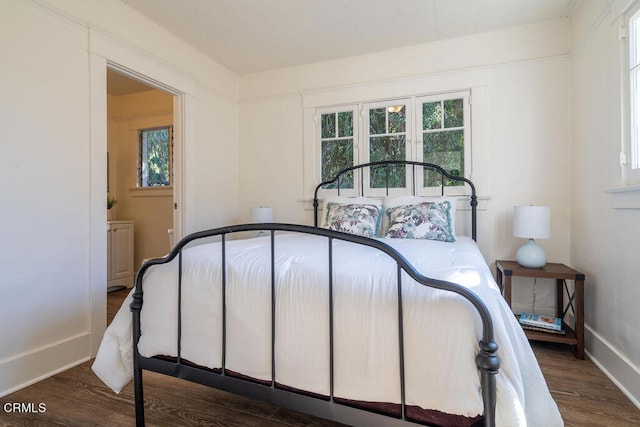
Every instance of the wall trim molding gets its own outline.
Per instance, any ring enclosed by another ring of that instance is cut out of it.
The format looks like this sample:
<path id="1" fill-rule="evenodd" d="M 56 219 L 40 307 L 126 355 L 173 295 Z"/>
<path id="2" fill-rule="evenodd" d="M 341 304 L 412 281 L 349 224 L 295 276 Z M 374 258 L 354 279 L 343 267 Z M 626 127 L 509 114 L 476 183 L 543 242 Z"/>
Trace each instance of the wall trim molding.
<path id="1" fill-rule="evenodd" d="M 569 54 L 558 55 L 523 59 L 509 62 L 477 65 L 468 67 L 429 71 L 408 75 L 379 79 L 374 79 L 362 82 L 338 84 L 317 89 L 299 90 L 258 96 L 239 98 L 239 105 L 248 105 L 282 99 L 302 97 L 303 108 L 307 108 L 325 104 L 321 101 L 314 102 L 315 97 L 323 97 L 336 92 L 353 91 L 386 85 L 412 85 L 428 79 L 444 79 L 461 74 L 476 73 L 486 73 L 504 69 L 522 67 L 537 64 L 544 64 L 571 61 Z M 454 88 L 450 90 L 460 90 Z"/>
<path id="2" fill-rule="evenodd" d="M 89 331 L 67 339 L 27 352 L 21 353 L 0 361 L 0 397 L 2 397 L 52 376 L 85 362 L 90 359 L 89 352 L 91 337 Z"/>
<path id="3" fill-rule="evenodd" d="M 607 0 L 603 2 L 599 12 L 596 17 L 591 23 L 584 33 L 580 35 L 579 39 L 573 43 L 570 51 L 569 56 L 573 57 L 576 53 L 578 51 L 582 49 L 591 37 L 599 28 L 605 20 L 612 12 L 612 6 L 615 0 Z M 613 20 L 615 21 L 609 24 L 611 25 L 617 21 L 618 16 Z"/>
<path id="4" fill-rule="evenodd" d="M 640 210 L 640 185 L 636 184 L 634 185 L 630 185 L 611 188 L 605 190 L 605 193 L 612 194 L 612 207 L 615 209 L 625 209 Z"/>
<path id="5" fill-rule="evenodd" d="M 623 354 L 608 341 L 589 326 L 585 324 L 585 333 L 586 353 L 592 361 L 622 392 L 639 410 L 640 408 L 640 367 L 636 366 Z"/>
<path id="6" fill-rule="evenodd" d="M 159 111 L 157 112 L 140 114 L 130 115 L 125 116 L 108 114 L 108 119 L 112 120 L 118 123 L 123 123 L 136 121 L 150 119 L 163 118 L 168 117 L 173 119 L 173 111 Z"/>
<path id="7" fill-rule="evenodd" d="M 533 65 L 548 64 L 560 62 L 566 62 L 572 60 L 568 54 L 566 55 L 559 55 L 524 59 L 510 62 L 488 64 L 443 70 L 431 71 L 416 74 L 362 82 L 331 86 L 318 89 L 314 89 L 301 91 L 299 93 L 303 98 L 303 108 L 308 108 L 327 105 L 324 99 L 320 101 L 315 100 L 316 97 L 324 97 L 328 95 L 332 95 L 336 92 L 342 93 L 346 90 L 353 91 L 364 88 L 365 89 L 379 87 L 383 85 L 404 85 L 408 84 L 413 87 L 424 80 L 441 79 L 447 79 L 453 76 L 456 77 L 461 74 L 479 73 L 484 74 L 503 69 L 515 68 Z M 448 90 L 457 91 L 465 84 L 459 84 L 454 86 Z M 243 103 L 252 100 L 257 100 L 248 98 L 240 101 Z M 475 86 L 485 86 L 485 84 L 476 83 Z M 383 95 L 381 99 L 387 98 Z M 478 81 L 477 77 L 474 81 Z M 401 94 L 398 97 L 405 95 Z"/>

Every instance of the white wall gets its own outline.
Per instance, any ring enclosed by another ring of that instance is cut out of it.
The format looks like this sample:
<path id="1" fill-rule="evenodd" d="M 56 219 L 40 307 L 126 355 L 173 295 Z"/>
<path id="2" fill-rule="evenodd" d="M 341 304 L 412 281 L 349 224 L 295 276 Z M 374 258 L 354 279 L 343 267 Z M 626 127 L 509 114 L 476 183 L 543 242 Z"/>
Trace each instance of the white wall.
<path id="1" fill-rule="evenodd" d="M 89 188 L 87 183 L 90 172 L 88 135 L 89 131 L 88 92 L 89 78 L 86 39 L 79 28 L 57 20 L 19 1 L 4 2 L 0 22 L 3 35 L 0 39 L 0 116 L 3 132 L 0 163 L 2 206 L 0 217 L 0 262 L 2 297 L 0 313 L 0 393 L 89 356 L 88 312 L 89 290 L 87 284 L 89 260 Z"/>
<path id="2" fill-rule="evenodd" d="M 0 211 L 0 262 L 2 298 L 0 304 L 0 396 L 85 360 L 95 353 L 104 329 L 106 314 L 106 66 L 110 62 L 140 73 L 183 94 L 185 123 L 181 130 L 184 198 L 183 219 L 185 232 L 226 224 L 236 216 L 237 162 L 236 149 L 238 137 L 237 102 L 238 79 L 230 72 L 119 2 L 92 0 L 7 0 L 2 3 L 0 49 L 0 121 L 3 131 L 3 154 L 0 158 L 0 189 L 3 207 Z"/>
<path id="3" fill-rule="evenodd" d="M 586 343 L 589 354 L 640 408 L 640 325 L 637 312 L 640 299 L 640 264 L 638 260 L 638 243 L 640 239 L 640 191 L 613 193 L 608 190 L 622 185 L 619 158 L 621 147 L 621 89 L 620 82 L 621 60 L 620 42 L 618 38 L 619 16 L 628 1 L 621 0 L 610 2 L 583 2 L 573 21 L 572 30 L 575 47 L 572 51 L 574 138 L 572 154 L 573 161 L 572 236 L 572 263 L 586 274 L 585 299 Z"/>
<path id="4" fill-rule="evenodd" d="M 250 206 L 273 205 L 275 220 L 312 224 L 312 213 L 305 202 L 312 196 L 303 186 L 305 171 L 303 165 L 305 136 L 303 122 L 304 106 L 343 103 L 411 94 L 415 95 L 474 88 L 483 94 L 478 121 L 473 126 L 482 130 L 475 140 L 474 175 L 483 208 L 479 215 L 479 242 L 487 262 L 492 264 L 495 259 L 512 259 L 522 241 L 512 237 L 512 206 L 519 204 L 543 204 L 552 206 L 552 238 L 541 242 L 552 261 L 570 262 L 571 138 L 571 65 L 568 55 L 571 45 L 569 22 L 562 20 L 356 57 L 242 76 L 240 88 L 240 197 L 239 214 L 248 220 Z M 529 307 L 532 284 L 525 282 L 514 289 L 514 304 Z M 552 311 L 551 287 L 538 286 L 537 309 Z"/>

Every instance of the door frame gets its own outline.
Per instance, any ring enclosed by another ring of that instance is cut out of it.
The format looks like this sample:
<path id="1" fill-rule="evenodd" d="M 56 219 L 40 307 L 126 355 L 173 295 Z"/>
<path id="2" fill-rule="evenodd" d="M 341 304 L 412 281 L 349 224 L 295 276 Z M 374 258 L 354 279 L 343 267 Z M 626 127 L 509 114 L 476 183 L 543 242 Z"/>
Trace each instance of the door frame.
<path id="1" fill-rule="evenodd" d="M 192 95 L 195 91 L 196 84 L 190 77 L 175 70 L 168 64 L 130 46 L 125 46 L 102 32 L 90 29 L 89 40 L 89 65 L 90 87 L 89 111 L 90 119 L 90 233 L 89 249 L 90 253 L 89 283 L 91 344 L 90 352 L 92 357 L 96 355 L 106 328 L 107 273 L 106 256 L 107 239 L 106 232 L 107 156 L 107 96 L 106 79 L 107 69 L 110 68 L 174 96 L 174 183 L 173 188 L 174 210 L 173 218 L 174 226 L 174 239 L 179 240 L 185 231 L 185 149 L 193 133 L 193 122 L 190 118 L 191 105 L 194 99 Z"/>

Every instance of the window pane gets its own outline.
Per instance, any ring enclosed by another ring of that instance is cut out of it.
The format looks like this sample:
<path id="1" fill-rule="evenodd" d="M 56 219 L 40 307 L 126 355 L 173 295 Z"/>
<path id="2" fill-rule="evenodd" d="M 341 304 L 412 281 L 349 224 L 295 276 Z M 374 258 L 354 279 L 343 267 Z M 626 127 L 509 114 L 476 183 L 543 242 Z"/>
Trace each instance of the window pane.
<path id="1" fill-rule="evenodd" d="M 389 113 L 388 117 L 389 123 L 388 129 L 389 129 L 388 133 L 400 133 L 405 132 L 406 128 L 405 123 L 405 116 L 406 110 L 404 105 L 397 106 L 392 106 L 387 108 Z"/>
<path id="2" fill-rule="evenodd" d="M 370 134 L 386 134 L 386 119 L 385 108 L 378 108 L 369 110 L 369 124 Z"/>
<path id="3" fill-rule="evenodd" d="M 440 129 L 442 126 L 442 111 L 440 102 L 432 102 L 430 103 L 423 103 L 423 113 L 422 128 L 423 130 Z"/>
<path id="4" fill-rule="evenodd" d="M 630 68 L 633 68 L 639 64 L 640 60 L 640 12 L 636 12 L 636 13 L 630 20 L 629 30 L 630 44 L 630 57 L 629 64 Z"/>
<path id="5" fill-rule="evenodd" d="M 463 106 L 463 99 L 456 99 L 454 100 L 447 100 L 443 102 L 444 110 L 444 128 L 458 127 L 462 127 L 464 125 Z"/>
<path id="6" fill-rule="evenodd" d="M 370 188 L 402 188 L 406 187 L 406 180 L 405 165 L 400 165 L 384 166 L 376 166 L 370 168 Z M 387 178 L 388 180 L 388 186 L 387 183 Z"/>
<path id="7" fill-rule="evenodd" d="M 343 139 L 345 140 L 322 141 L 322 181 L 326 181 L 334 178 L 339 171 L 354 164 L 353 157 L 353 139 Z M 351 171 L 349 174 L 342 177 L 340 181 L 340 188 L 353 188 L 353 175 Z M 337 188 L 337 181 L 336 183 L 324 188 Z"/>
<path id="8" fill-rule="evenodd" d="M 141 131 L 141 186 L 168 186 L 170 182 L 169 151 L 169 128 L 162 128 L 164 129 L 147 130 Z"/>
<path id="9" fill-rule="evenodd" d="M 353 137 L 353 114 L 350 110 L 349 112 L 342 112 L 338 113 L 338 137 Z"/>
<path id="10" fill-rule="evenodd" d="M 373 162 L 385 160 L 402 160 L 406 159 L 406 148 L 405 135 L 400 136 L 396 136 L 374 137 L 370 139 L 370 161 Z M 372 168 L 370 178 L 370 186 L 373 188 L 385 188 L 387 180 L 387 171 L 389 168 L 389 188 L 393 188 L 404 187 L 406 179 L 404 166 L 392 168 L 383 167 Z"/>
<path id="11" fill-rule="evenodd" d="M 423 138 L 424 161 L 437 164 L 443 167 L 448 173 L 458 176 L 464 176 L 464 135 L 463 130 L 456 130 L 454 131 L 448 131 L 429 133 L 424 133 Z M 441 185 L 439 174 L 425 170 L 424 184 L 427 188 Z M 461 182 L 453 181 L 451 182 L 445 182 L 445 185 L 464 185 Z"/>
<path id="12" fill-rule="evenodd" d="M 336 136 L 335 116 L 334 112 L 330 114 L 322 114 L 321 119 L 321 138 L 332 138 Z"/>

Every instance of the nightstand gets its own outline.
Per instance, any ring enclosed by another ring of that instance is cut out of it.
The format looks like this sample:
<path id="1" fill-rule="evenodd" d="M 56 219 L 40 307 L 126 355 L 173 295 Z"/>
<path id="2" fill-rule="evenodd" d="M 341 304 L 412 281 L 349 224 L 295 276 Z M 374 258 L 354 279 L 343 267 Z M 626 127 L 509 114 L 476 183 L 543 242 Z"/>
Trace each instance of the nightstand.
<path id="1" fill-rule="evenodd" d="M 496 280 L 502 291 L 507 304 L 511 307 L 511 295 L 512 277 L 548 278 L 556 280 L 556 317 L 563 318 L 563 328 L 567 333 L 563 335 L 525 330 L 527 337 L 532 340 L 543 341 L 567 344 L 575 346 L 575 357 L 584 360 L 584 285 L 585 275 L 563 264 L 553 263 L 547 263 L 543 268 L 524 268 L 514 261 L 498 260 L 496 264 Z M 564 320 L 570 308 L 572 310 L 575 320 L 575 330 L 568 326 Z M 566 282 L 568 279 L 575 282 L 574 292 L 570 293 Z M 569 301 L 564 302 L 565 290 Z"/>

